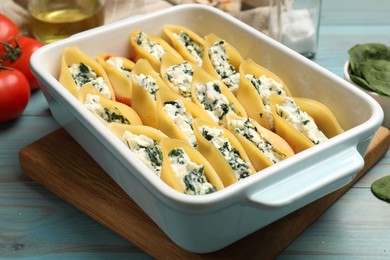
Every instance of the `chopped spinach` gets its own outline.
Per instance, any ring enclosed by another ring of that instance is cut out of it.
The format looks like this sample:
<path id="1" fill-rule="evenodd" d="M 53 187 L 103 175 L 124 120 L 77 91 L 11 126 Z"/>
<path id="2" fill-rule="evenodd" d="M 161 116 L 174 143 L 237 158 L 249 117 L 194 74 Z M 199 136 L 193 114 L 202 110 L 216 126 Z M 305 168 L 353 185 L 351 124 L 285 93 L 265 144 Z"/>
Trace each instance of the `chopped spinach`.
<path id="1" fill-rule="evenodd" d="M 202 135 L 206 140 L 211 141 L 214 136 L 210 134 L 209 133 L 205 128 L 202 128 Z"/>
<path id="2" fill-rule="evenodd" d="M 88 67 L 89 66 L 87 66 L 83 63 L 81 61 L 79 66 L 80 72 L 85 73 L 89 73 L 90 71 Z"/>
<path id="3" fill-rule="evenodd" d="M 163 159 L 162 152 L 160 147 L 156 141 L 154 141 L 154 145 L 151 147 L 142 147 L 146 153 L 152 166 L 156 169 L 157 169 L 161 168 Z"/>
<path id="4" fill-rule="evenodd" d="M 121 114 L 120 114 L 119 110 L 115 108 L 113 109 L 109 109 L 105 107 L 103 110 L 103 112 L 100 116 L 107 122 L 109 123 L 114 122 L 124 124 L 130 124 L 129 120 Z"/>
<path id="5" fill-rule="evenodd" d="M 191 55 L 196 56 L 198 56 L 201 60 L 203 57 L 203 48 L 202 46 L 191 39 L 188 34 L 182 31 L 181 31 L 179 35 L 179 36 L 184 44 L 184 45 Z"/>
<path id="6" fill-rule="evenodd" d="M 167 105 L 168 104 L 174 106 L 176 108 L 181 108 L 180 104 L 178 102 L 174 101 L 167 101 L 163 103 L 165 104 L 163 105 Z"/>
<path id="7" fill-rule="evenodd" d="M 192 195 L 199 195 L 208 194 L 217 191 L 215 187 L 209 183 L 204 172 L 204 166 L 202 165 L 193 164 L 185 152 L 182 148 L 175 148 L 169 152 L 168 156 L 176 163 L 185 167 L 185 174 L 183 177 L 183 182 L 185 186 L 185 191 L 184 193 Z"/>
<path id="8" fill-rule="evenodd" d="M 198 184 L 203 184 L 208 182 L 206 177 L 204 173 L 204 166 L 201 166 L 199 169 L 195 169 L 191 171 L 185 176 L 183 180 L 186 186 L 187 194 L 189 190 L 196 195 L 197 194 L 199 194 L 199 190 L 197 188 Z M 212 193 L 216 191 L 216 187 L 212 186 L 205 190 L 203 194 L 208 194 Z"/>
<path id="9" fill-rule="evenodd" d="M 238 179 L 242 179 L 248 177 L 250 174 L 250 168 L 247 162 L 243 160 L 238 150 L 232 146 L 228 140 L 223 136 L 222 131 L 215 136 L 209 133 L 206 127 L 202 127 L 202 131 L 201 132 L 203 137 L 212 143 L 219 151 L 224 157 L 227 161 L 232 169 L 235 173 Z M 227 140 L 221 145 L 220 144 L 223 139 Z"/>

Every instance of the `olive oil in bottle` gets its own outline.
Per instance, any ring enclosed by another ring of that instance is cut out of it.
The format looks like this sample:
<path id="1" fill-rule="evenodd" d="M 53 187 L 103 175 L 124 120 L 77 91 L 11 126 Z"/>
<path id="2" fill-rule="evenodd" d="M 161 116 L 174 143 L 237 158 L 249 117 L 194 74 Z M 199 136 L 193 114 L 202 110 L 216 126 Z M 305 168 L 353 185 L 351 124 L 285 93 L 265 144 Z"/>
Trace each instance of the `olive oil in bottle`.
<path id="1" fill-rule="evenodd" d="M 54 8 L 54 3 L 52 7 L 42 8 L 38 3 L 35 7 L 31 2 L 29 7 L 31 22 L 32 32 L 35 38 L 45 44 L 66 38 L 76 33 L 102 25 L 104 22 L 104 10 L 102 1 L 96 0 L 85 0 L 83 1 L 63 1 Z M 47 6 L 56 1 L 35 1 L 43 3 L 46 2 Z M 69 2 L 73 2 L 73 4 L 69 4 Z"/>

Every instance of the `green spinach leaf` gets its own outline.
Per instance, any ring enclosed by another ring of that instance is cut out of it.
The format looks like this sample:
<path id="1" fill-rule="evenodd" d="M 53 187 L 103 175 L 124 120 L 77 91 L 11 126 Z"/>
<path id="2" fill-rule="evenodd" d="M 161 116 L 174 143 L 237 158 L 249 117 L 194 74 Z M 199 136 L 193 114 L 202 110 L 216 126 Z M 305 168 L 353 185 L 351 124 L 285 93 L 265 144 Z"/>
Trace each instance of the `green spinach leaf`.
<path id="1" fill-rule="evenodd" d="M 390 47 L 380 43 L 369 43 L 365 44 L 358 44 L 354 46 L 348 51 L 350 59 L 349 58 L 350 66 L 350 77 L 353 82 L 362 87 L 368 90 L 377 92 L 377 93 L 390 96 Z"/>
<path id="2" fill-rule="evenodd" d="M 372 60 L 368 62 L 364 65 L 363 71 L 363 75 L 366 80 L 371 87 L 377 92 L 380 94 L 384 94 L 390 96 L 390 60 Z"/>

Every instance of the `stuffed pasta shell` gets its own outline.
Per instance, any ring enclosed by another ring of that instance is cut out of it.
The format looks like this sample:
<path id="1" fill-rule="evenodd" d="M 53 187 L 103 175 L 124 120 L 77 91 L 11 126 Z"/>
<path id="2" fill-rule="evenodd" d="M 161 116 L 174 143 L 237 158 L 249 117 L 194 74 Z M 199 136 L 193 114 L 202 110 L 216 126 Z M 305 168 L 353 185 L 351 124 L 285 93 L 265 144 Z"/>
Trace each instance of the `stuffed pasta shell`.
<path id="1" fill-rule="evenodd" d="M 142 121 L 136 112 L 129 106 L 119 102 L 108 99 L 97 91 L 97 90 L 90 85 L 85 85 L 81 91 L 81 100 L 82 104 L 106 125 L 112 123 L 125 124 L 130 125 L 141 125 Z"/>
<path id="2" fill-rule="evenodd" d="M 192 195 L 203 195 L 212 193 L 223 188 L 223 184 L 215 170 L 207 160 L 203 157 L 201 153 L 191 146 L 181 140 L 171 139 L 163 139 L 160 143 L 163 154 L 163 161 L 161 175 L 162 180 L 174 189 L 185 194 Z"/>
<path id="3" fill-rule="evenodd" d="M 126 146 L 129 150 L 135 154 L 139 160 L 147 166 L 156 176 L 160 177 L 162 169 L 163 162 L 163 158 L 162 149 L 160 143 L 162 139 L 167 138 L 167 136 L 160 131 L 154 128 L 148 126 L 140 125 L 129 125 L 113 124 L 108 127 Z"/>
<path id="4" fill-rule="evenodd" d="M 133 68 L 135 64 L 130 60 L 124 57 L 119 56 L 105 53 L 100 53 L 97 58 L 98 63 L 102 66 L 106 73 L 109 79 L 111 84 L 117 101 L 121 102 L 130 106 L 131 104 L 132 84 L 130 78 L 130 73 Z"/>
<path id="5" fill-rule="evenodd" d="M 169 88 L 173 91 L 188 99 L 191 99 L 191 84 L 195 66 L 190 62 L 167 53 L 163 55 L 161 64 L 160 73 L 161 77 Z"/>
<path id="6" fill-rule="evenodd" d="M 201 118 L 206 121 L 212 123 L 215 121 L 203 110 L 190 101 L 173 92 L 168 89 L 162 88 L 157 93 L 157 99 L 156 103 L 157 109 L 157 115 L 159 119 L 159 129 L 171 138 L 182 140 L 188 142 L 191 146 L 196 147 L 197 145 L 196 139 L 193 128 L 193 120 L 196 118 Z"/>
<path id="7" fill-rule="evenodd" d="M 99 92 L 104 96 L 109 99 L 115 100 L 115 95 L 108 77 L 106 73 L 102 67 L 98 62 L 84 54 L 80 49 L 75 46 L 66 47 L 63 52 L 61 62 L 61 69 L 60 73 L 59 82 L 73 95 L 80 100 L 80 90 L 87 84 L 91 85 Z"/>
<path id="8" fill-rule="evenodd" d="M 308 109 L 307 111 L 303 110 L 304 108 L 299 106 L 298 103 L 302 105 L 305 103 L 296 98 L 278 96 L 273 93 L 270 97 L 271 106 L 275 122 L 275 132 L 287 141 L 293 149 L 295 153 L 297 153 L 313 146 L 327 141 L 328 137 L 324 134 L 323 129 L 328 129 L 329 132 L 337 132 L 343 130 L 337 125 L 332 125 L 338 121 L 329 120 L 330 118 L 334 117 L 329 110 L 322 110 L 321 116 L 315 114 L 316 120 L 308 113 L 316 110 L 314 109 Z M 310 106 L 322 106 L 322 104 L 313 101 Z M 325 126 L 321 130 L 317 124 L 317 120 L 319 122 L 323 121 L 322 126 Z M 331 126 L 326 126 L 328 123 Z"/>
<path id="9" fill-rule="evenodd" d="M 235 94 L 236 94 L 239 88 L 240 82 L 240 78 L 239 67 L 243 59 L 237 50 L 225 40 L 220 38 L 214 34 L 210 34 L 205 37 L 205 53 L 202 66 L 204 70 L 213 76 L 220 78 L 227 87 Z"/>
<path id="10" fill-rule="evenodd" d="M 213 119 L 217 124 L 224 126 L 226 125 L 226 115 L 230 113 L 236 114 L 240 116 L 245 116 L 247 115 L 244 109 L 233 94 L 220 80 L 213 77 L 200 68 L 195 69 L 195 70 L 191 86 L 191 92 L 193 102 L 205 110 Z"/>
<path id="11" fill-rule="evenodd" d="M 150 35 L 142 31 L 138 30 L 131 31 L 130 38 L 132 48 L 133 54 L 132 60 L 137 61 L 140 59 L 147 59 L 152 66 L 154 70 L 159 71 L 161 63 L 161 59 L 164 53 L 170 53 L 175 56 L 180 57 L 182 56 L 171 46 L 164 40 L 162 38 Z"/>
<path id="12" fill-rule="evenodd" d="M 148 61 L 144 59 L 139 59 L 136 63 L 130 75 L 130 78 L 132 82 L 132 108 L 137 112 L 141 119 L 143 124 L 157 128 L 158 126 L 158 120 L 156 108 L 156 94 L 159 89 L 164 88 L 168 88 L 164 82 L 156 71 L 154 71 L 152 67 Z"/>
<path id="13" fill-rule="evenodd" d="M 185 60 L 189 61 L 194 64 L 200 67 L 202 66 L 203 60 L 205 42 L 203 38 L 188 28 L 183 26 L 175 25 L 164 25 L 164 31 L 170 40 L 173 46 Z"/>
<path id="14" fill-rule="evenodd" d="M 294 152 L 288 143 L 282 138 L 273 132 L 259 125 L 254 119 L 242 117 L 233 114 L 227 115 L 227 128 L 234 134 L 241 144 L 246 152 L 256 171 L 259 171 L 294 155 Z"/>
<path id="15" fill-rule="evenodd" d="M 204 157 L 207 158 L 218 174 L 221 179 L 224 186 L 228 186 L 253 174 L 255 170 L 250 161 L 244 149 L 240 143 L 230 131 L 220 126 L 208 123 L 200 119 L 194 119 L 194 130 L 198 144 L 197 148 Z"/>
<path id="16" fill-rule="evenodd" d="M 336 118 L 329 108 L 320 102 L 311 99 L 305 98 L 301 98 L 295 97 L 294 100 L 297 105 L 304 111 L 310 115 L 316 123 L 319 129 L 329 138 L 333 137 L 344 132 L 344 131 L 338 122 Z"/>
<path id="17" fill-rule="evenodd" d="M 249 58 L 248 60 L 243 61 L 239 68 L 241 76 L 241 84 L 236 97 L 245 109 L 249 117 L 253 118 L 261 125 L 272 131 L 274 130 L 274 122 L 272 112 L 270 105 L 269 96 L 272 94 L 276 94 L 282 96 L 292 96 L 289 90 L 282 80 L 276 75 L 267 69 L 259 65 Z"/>

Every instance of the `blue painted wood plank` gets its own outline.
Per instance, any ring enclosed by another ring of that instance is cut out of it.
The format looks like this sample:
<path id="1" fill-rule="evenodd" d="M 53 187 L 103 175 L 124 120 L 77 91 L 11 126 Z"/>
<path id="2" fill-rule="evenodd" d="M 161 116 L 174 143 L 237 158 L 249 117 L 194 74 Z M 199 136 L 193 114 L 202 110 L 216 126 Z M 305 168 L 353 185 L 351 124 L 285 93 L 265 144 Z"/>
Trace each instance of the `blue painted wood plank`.
<path id="1" fill-rule="evenodd" d="M 62 259 L 78 257 L 85 259 L 105 259 L 112 257 L 119 259 L 133 258 L 138 259 L 151 259 L 149 256 L 130 243 L 91 218 L 81 212 L 37 183 L 22 183 L 0 183 L 0 258 L 22 258 L 27 257 L 33 259 Z"/>
<path id="2" fill-rule="evenodd" d="M 43 94 L 40 89 L 39 89 L 32 91 L 28 105 L 22 115 L 23 116 L 51 116 L 51 112 L 50 112 L 48 104 Z"/>
<path id="3" fill-rule="evenodd" d="M 390 25 L 378 26 L 338 26 L 326 25 L 321 27 L 319 34 L 319 41 L 318 50 L 315 59 L 312 60 L 338 76 L 343 77 L 343 67 L 345 62 L 349 60 L 348 50 L 356 44 L 363 44 L 369 42 L 378 42 L 390 45 Z"/>
<path id="4" fill-rule="evenodd" d="M 364 189 L 352 188 L 334 204 L 314 223 L 300 236 L 280 255 L 280 259 L 289 259 L 292 257 L 300 257 L 304 256 L 308 257 L 329 256 L 330 258 L 371 259 L 375 258 L 390 259 L 390 209 L 389 204 L 374 197 L 371 193 L 369 189 Z"/>
<path id="5" fill-rule="evenodd" d="M 386 0 L 370 0 L 372 1 L 364 0 L 322 0 L 322 12 L 321 23 L 324 25 L 330 24 L 341 25 L 349 24 L 352 25 L 365 25 L 370 24 L 375 26 L 385 24 L 390 24 L 390 18 L 389 14 L 390 6 L 390 1 Z"/>
<path id="6" fill-rule="evenodd" d="M 20 169 L 18 155 L 19 151 L 24 147 L 29 144 L 59 128 L 59 126 L 55 120 L 51 117 L 45 116 L 21 116 L 16 120 L 8 123 L 0 124 L 0 182 L 20 180 L 27 180 L 27 178 Z"/>

